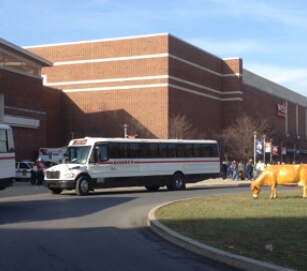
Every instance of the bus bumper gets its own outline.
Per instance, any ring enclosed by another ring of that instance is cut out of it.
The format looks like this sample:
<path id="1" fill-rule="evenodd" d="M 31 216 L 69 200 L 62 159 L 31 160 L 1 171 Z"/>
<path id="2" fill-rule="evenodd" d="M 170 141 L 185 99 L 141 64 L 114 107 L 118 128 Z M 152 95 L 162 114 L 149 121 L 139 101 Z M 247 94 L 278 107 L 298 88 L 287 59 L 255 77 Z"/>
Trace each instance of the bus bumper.
<path id="1" fill-rule="evenodd" d="M 1 179 L 0 182 L 0 190 L 2 190 L 13 185 L 14 178 L 8 178 L 6 179 Z"/>
<path id="2" fill-rule="evenodd" d="M 52 188 L 65 189 L 70 190 L 75 189 L 75 180 L 44 180 L 44 186 L 49 187 L 47 188 Z"/>

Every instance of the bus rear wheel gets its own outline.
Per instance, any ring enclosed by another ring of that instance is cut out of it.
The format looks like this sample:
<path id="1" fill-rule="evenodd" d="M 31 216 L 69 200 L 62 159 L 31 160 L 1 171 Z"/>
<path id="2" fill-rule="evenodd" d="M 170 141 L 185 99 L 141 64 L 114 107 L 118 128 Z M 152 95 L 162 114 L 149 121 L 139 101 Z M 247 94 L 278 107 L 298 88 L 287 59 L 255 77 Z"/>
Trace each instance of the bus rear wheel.
<path id="1" fill-rule="evenodd" d="M 182 190 L 186 188 L 185 182 L 185 178 L 184 178 L 183 174 L 179 173 L 178 173 L 174 174 L 174 175 L 172 179 L 172 183 L 171 184 L 167 186 L 169 190 Z"/>
<path id="2" fill-rule="evenodd" d="M 80 196 L 83 196 L 88 194 L 90 189 L 90 185 L 89 178 L 86 176 L 82 176 L 80 177 L 79 177 L 76 183 L 76 194 Z"/>

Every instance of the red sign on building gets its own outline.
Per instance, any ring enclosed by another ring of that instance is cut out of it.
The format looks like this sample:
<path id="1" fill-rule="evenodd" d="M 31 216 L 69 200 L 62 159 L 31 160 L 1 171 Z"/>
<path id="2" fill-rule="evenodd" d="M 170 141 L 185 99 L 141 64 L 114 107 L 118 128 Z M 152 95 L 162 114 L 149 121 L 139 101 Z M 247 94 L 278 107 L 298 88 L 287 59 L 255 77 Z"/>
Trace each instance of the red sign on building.
<path id="1" fill-rule="evenodd" d="M 285 118 L 286 116 L 286 105 L 284 104 L 277 104 L 277 116 L 279 116 Z"/>

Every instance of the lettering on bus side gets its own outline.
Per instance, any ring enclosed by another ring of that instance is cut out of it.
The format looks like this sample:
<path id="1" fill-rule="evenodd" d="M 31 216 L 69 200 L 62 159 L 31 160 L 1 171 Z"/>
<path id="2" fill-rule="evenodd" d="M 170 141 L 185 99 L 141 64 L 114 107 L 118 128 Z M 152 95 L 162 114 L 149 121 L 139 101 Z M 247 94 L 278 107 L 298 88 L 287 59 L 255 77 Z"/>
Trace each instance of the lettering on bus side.
<path id="1" fill-rule="evenodd" d="M 105 179 L 103 178 L 97 178 L 97 183 L 104 183 Z"/>
<path id="2" fill-rule="evenodd" d="M 121 161 L 115 161 L 112 163 L 118 165 L 127 164 L 134 164 L 134 161 L 130 160 L 125 160 Z"/>

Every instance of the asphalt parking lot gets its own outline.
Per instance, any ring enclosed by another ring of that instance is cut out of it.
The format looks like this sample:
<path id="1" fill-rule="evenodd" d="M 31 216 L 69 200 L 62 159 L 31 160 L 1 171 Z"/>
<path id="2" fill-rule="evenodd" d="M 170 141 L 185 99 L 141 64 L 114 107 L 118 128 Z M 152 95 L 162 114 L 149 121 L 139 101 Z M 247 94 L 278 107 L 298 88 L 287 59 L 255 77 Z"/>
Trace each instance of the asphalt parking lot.
<path id="1" fill-rule="evenodd" d="M 45 193 L 49 193 L 47 188 L 41 185 L 39 186 L 33 185 L 29 182 L 23 181 L 15 181 L 12 186 L 0 191 L 0 197 L 22 196 L 29 195 L 40 194 Z"/>

